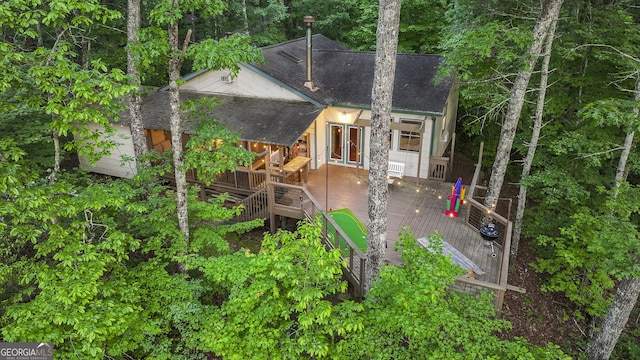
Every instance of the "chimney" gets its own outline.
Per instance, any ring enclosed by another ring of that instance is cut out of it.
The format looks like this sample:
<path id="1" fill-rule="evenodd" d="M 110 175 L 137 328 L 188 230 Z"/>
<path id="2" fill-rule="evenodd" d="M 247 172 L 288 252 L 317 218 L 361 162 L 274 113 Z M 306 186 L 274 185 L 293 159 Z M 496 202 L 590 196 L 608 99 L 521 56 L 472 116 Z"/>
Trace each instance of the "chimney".
<path id="1" fill-rule="evenodd" d="M 312 24 L 315 22 L 315 18 L 312 16 L 305 16 L 303 20 L 305 24 L 306 28 L 306 78 L 304 86 L 308 88 L 312 91 L 316 91 L 319 90 L 315 86 L 312 80 L 312 34 L 311 30 L 312 28 Z"/>

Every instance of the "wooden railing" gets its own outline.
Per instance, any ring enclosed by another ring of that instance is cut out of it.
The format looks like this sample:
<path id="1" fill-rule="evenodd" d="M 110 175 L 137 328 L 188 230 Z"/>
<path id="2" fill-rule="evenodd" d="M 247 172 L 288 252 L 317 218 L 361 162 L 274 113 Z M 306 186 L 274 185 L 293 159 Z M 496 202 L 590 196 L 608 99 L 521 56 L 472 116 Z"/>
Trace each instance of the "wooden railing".
<path id="1" fill-rule="evenodd" d="M 346 266 L 343 273 L 353 290 L 353 295 L 358 298 L 364 297 L 364 282 L 366 266 L 366 255 L 351 240 L 334 221 L 322 208 L 314 197 L 303 187 L 281 183 L 271 183 L 274 195 L 274 208 L 273 215 L 278 215 L 318 222 L 322 225 L 322 238 L 328 250 L 340 249 L 342 259 L 346 260 Z M 336 231 L 336 236 L 332 237 L 328 231 L 328 225 L 331 225 Z"/>
<path id="2" fill-rule="evenodd" d="M 445 181 L 447 174 L 448 168 L 449 158 L 445 157 L 430 157 L 429 160 L 429 176 L 428 174 L 429 179 L 439 181 Z"/>
<path id="3" fill-rule="evenodd" d="M 522 291 L 508 285 L 507 280 L 510 258 L 512 223 L 499 214 L 475 200 L 470 196 L 464 200 L 467 206 L 465 218 L 465 223 L 479 232 L 481 228 L 490 222 L 494 224 L 499 231 L 500 235 L 494 242 L 494 245 L 502 250 L 500 266 L 497 284 L 485 284 L 479 285 L 496 291 L 496 307 L 501 310 L 504 300 L 505 293 L 507 289 Z M 472 283 L 479 283 L 476 281 L 465 281 L 465 279 L 458 279 L 463 282 Z M 474 180 L 479 172 L 477 170 Z M 474 194 L 472 189 L 470 195 Z"/>
<path id="4" fill-rule="evenodd" d="M 253 220 L 259 218 L 263 218 L 265 219 L 269 216 L 268 211 L 268 197 L 267 190 L 268 189 L 264 188 L 251 195 L 238 203 L 243 207 L 242 213 L 237 217 L 237 221 L 241 222 Z"/>

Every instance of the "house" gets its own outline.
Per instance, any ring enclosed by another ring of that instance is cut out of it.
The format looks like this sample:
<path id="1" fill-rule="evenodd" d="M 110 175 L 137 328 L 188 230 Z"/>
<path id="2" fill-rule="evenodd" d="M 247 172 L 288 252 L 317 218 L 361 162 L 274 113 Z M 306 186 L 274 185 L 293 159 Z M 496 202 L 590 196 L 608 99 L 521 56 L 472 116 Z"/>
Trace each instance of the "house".
<path id="1" fill-rule="evenodd" d="M 266 61 L 260 64 L 240 63 L 240 71 L 234 76 L 225 70 L 197 72 L 186 76 L 180 88 L 182 100 L 204 97 L 215 97 L 221 100 L 212 115 L 238 133 L 242 141 L 241 145 L 263 156 L 268 151 L 269 161 L 283 169 L 290 160 L 297 158 L 296 167 L 287 170 L 316 169 L 327 163 L 335 165 L 368 169 L 371 126 L 371 92 L 374 72 L 375 52 L 351 51 L 322 35 L 311 35 L 311 22 L 307 22 L 307 36 L 261 49 Z M 456 78 L 444 77 L 437 81 L 438 71 L 443 59 L 439 55 L 398 54 L 392 106 L 389 160 L 405 164 L 404 175 L 421 179 L 434 179 L 433 162 L 444 154 L 455 128 L 458 97 Z M 155 91 L 146 97 L 143 104 L 143 116 L 149 147 L 161 151 L 170 147 L 168 90 L 164 88 Z M 123 177 L 132 177 L 136 171 L 134 162 L 125 160 L 133 158 L 133 148 L 126 122 L 117 126 L 119 147 L 110 155 L 92 166 L 81 156 L 81 166 L 93 172 Z M 257 169 L 266 158 L 261 157 L 250 170 Z"/>

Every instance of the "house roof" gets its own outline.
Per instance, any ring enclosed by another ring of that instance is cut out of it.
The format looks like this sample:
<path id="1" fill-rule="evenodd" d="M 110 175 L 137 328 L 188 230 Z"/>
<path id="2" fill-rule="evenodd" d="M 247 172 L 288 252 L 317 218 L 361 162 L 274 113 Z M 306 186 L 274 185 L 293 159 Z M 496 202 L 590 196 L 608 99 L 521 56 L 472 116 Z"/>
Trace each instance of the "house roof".
<path id="1" fill-rule="evenodd" d="M 326 105 L 333 104 L 366 108 L 370 108 L 375 64 L 375 52 L 351 51 L 322 35 L 317 34 L 312 37 L 312 80 L 319 89 L 314 92 L 304 86 L 306 78 L 306 37 L 263 48 L 263 52 L 266 62 L 262 64 L 252 64 L 256 68 L 309 97 Z M 436 84 L 437 73 L 443 58 L 438 55 L 410 54 L 398 54 L 397 59 L 392 108 L 396 111 L 414 111 L 432 113 L 441 113 L 453 84 L 453 77 L 444 77 Z"/>
<path id="2" fill-rule="evenodd" d="M 234 132 L 238 133 L 242 140 L 259 142 L 287 146 L 292 146 L 314 121 L 322 109 L 306 102 L 300 102 L 207 94 L 189 91 L 180 91 L 181 102 L 206 97 L 212 97 L 222 101 L 212 110 L 211 115 Z M 163 130 L 170 130 L 170 118 L 171 112 L 168 91 L 156 91 L 144 98 L 142 111 L 144 127 L 148 129 Z M 183 127 L 185 132 L 190 134 L 190 123 L 186 121 Z M 128 114 L 124 114 L 123 121 L 128 121 Z"/>

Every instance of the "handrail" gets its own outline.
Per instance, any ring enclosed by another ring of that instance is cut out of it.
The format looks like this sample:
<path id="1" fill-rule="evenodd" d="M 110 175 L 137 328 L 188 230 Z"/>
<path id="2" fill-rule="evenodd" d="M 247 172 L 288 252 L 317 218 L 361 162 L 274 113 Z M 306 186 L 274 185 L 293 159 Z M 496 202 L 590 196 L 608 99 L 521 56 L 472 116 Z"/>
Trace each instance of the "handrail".
<path id="1" fill-rule="evenodd" d="M 429 157 L 429 179 L 439 181 L 445 181 L 448 171 L 449 157 Z"/>
<path id="2" fill-rule="evenodd" d="M 265 217 L 264 215 L 267 210 L 267 188 L 263 188 L 246 198 L 238 203 L 243 206 L 243 210 L 238 217 L 238 221 L 250 221 L 260 217 Z"/>
<path id="3" fill-rule="evenodd" d="M 329 249 L 341 249 L 341 257 L 347 261 L 346 270 L 344 273 L 348 280 L 354 286 L 356 298 L 364 296 L 364 282 L 366 262 L 366 254 L 361 251 L 358 247 L 326 212 L 319 204 L 317 200 L 313 197 L 306 188 L 300 186 L 283 183 L 272 183 L 275 192 L 277 188 L 291 190 L 300 192 L 299 203 L 293 202 L 290 207 L 300 210 L 304 213 L 304 217 L 309 221 L 315 221 L 320 214 L 322 225 L 322 240 Z M 335 240 L 330 239 L 328 235 L 328 223 L 336 230 Z M 342 240 L 348 246 L 348 250 L 342 251 L 340 246 Z"/>
<path id="4" fill-rule="evenodd" d="M 511 290 L 507 282 L 510 257 L 512 223 L 501 215 L 490 209 L 472 198 L 468 198 L 464 200 L 469 206 L 466 213 L 465 220 L 465 224 L 479 231 L 480 228 L 485 225 L 487 218 L 490 218 L 492 223 L 496 225 L 500 231 L 500 235 L 496 240 L 496 245 L 502 249 L 502 255 L 498 277 L 498 285 L 496 301 L 496 308 L 501 309 L 504 301 L 505 292 L 507 289 Z M 495 287 L 490 287 L 486 286 L 484 287 L 495 289 Z"/>
<path id="5" fill-rule="evenodd" d="M 348 237 L 337 225 L 337 224 L 325 211 L 319 210 L 322 209 L 318 202 L 308 190 L 304 187 L 299 186 L 290 184 L 282 183 L 275 183 L 274 186 L 276 187 L 292 189 L 299 190 L 304 194 L 305 200 L 312 202 L 319 211 L 314 213 L 310 213 L 305 210 L 305 214 L 309 218 L 313 218 L 317 213 L 321 213 L 324 217 L 328 219 L 332 226 L 336 226 L 339 233 L 346 239 L 349 244 L 359 256 L 366 257 L 365 253 L 362 252 Z"/>

